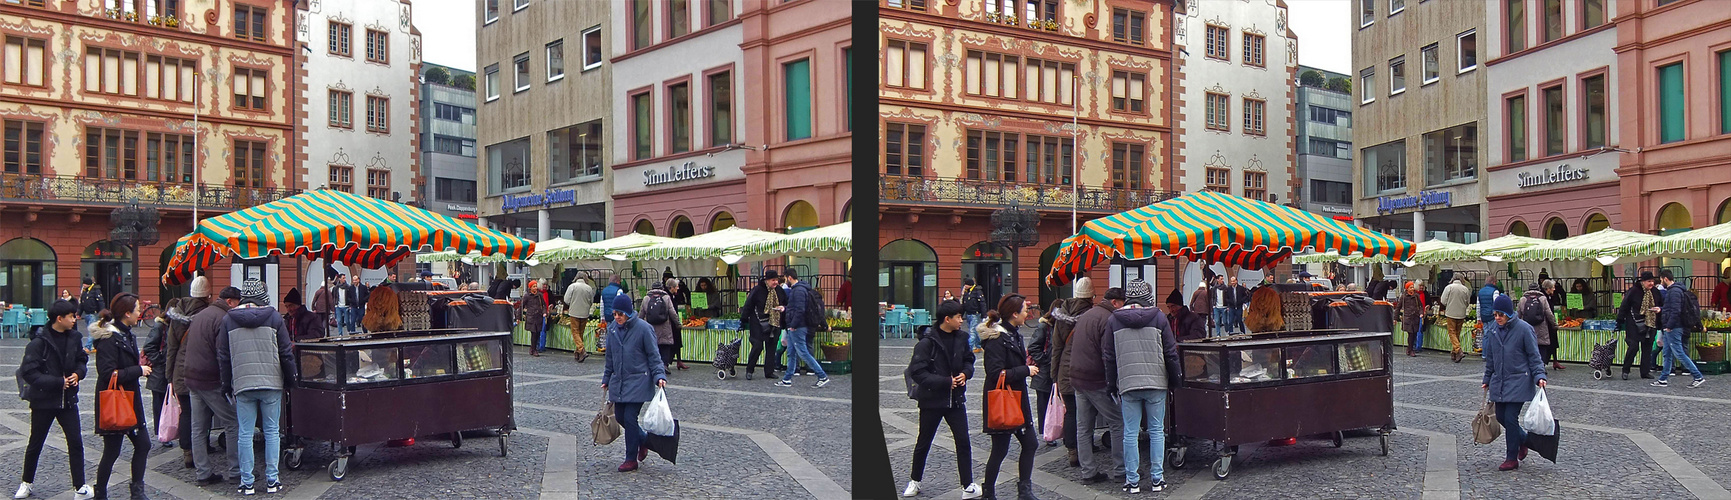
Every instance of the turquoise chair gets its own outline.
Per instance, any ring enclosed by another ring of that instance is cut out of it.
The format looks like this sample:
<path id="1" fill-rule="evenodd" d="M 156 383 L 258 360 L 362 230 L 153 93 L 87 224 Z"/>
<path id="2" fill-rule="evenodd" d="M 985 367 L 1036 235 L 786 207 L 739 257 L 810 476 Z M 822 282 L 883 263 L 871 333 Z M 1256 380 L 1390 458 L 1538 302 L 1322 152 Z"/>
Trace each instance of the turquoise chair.
<path id="1" fill-rule="evenodd" d="M 5 338 L 7 333 L 19 333 L 18 338 L 23 338 L 22 333 L 26 327 L 26 323 L 25 310 L 18 308 L 11 308 L 4 311 L 3 316 L 0 316 L 0 338 Z"/>
<path id="2" fill-rule="evenodd" d="M 929 311 L 922 309 L 915 309 L 911 311 L 911 330 L 917 333 L 917 329 L 923 326 L 930 325 L 932 322 Z"/>
<path id="3" fill-rule="evenodd" d="M 29 309 L 29 325 L 33 327 L 46 325 L 48 322 L 48 318 L 45 309 L 37 308 Z"/>

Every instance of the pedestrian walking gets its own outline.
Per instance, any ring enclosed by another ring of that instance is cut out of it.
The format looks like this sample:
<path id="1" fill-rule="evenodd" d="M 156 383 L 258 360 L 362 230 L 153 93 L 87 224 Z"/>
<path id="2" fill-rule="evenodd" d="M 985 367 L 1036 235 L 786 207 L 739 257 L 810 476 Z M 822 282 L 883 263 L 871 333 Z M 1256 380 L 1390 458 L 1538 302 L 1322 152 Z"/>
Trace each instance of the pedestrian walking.
<path id="1" fill-rule="evenodd" d="M 327 328 L 337 326 L 332 315 L 334 303 L 333 296 L 334 271 L 328 268 L 322 283 L 314 292 L 310 306 L 313 312 L 319 316 Z"/>
<path id="2" fill-rule="evenodd" d="M 191 394 L 193 454 L 196 472 L 195 483 L 201 486 L 226 482 L 240 477 L 237 415 L 234 403 L 223 390 L 224 382 L 217 357 L 218 340 L 230 309 L 247 300 L 268 300 L 268 291 L 263 282 L 257 279 L 247 279 L 240 288 L 229 287 L 219 294 L 225 299 L 211 304 L 193 317 L 189 326 L 186 341 L 184 382 Z M 222 457 L 224 464 L 219 467 L 207 444 L 211 430 L 222 428 L 227 448 Z M 319 321 L 322 336 L 323 320 L 313 313 L 302 317 Z"/>
<path id="3" fill-rule="evenodd" d="M 1557 322 L 1548 296 L 1542 289 L 1542 284 L 1531 283 L 1520 299 L 1516 307 L 1521 319 L 1532 327 L 1541 355 L 1541 360 L 1557 370 L 1563 369 L 1556 357 L 1558 340 L 1557 335 Z"/>
<path id="4" fill-rule="evenodd" d="M 163 340 L 166 364 L 158 368 L 167 378 L 169 387 L 181 408 L 178 426 L 177 441 L 181 451 L 181 460 L 184 468 L 195 468 L 195 462 L 192 453 L 191 427 L 192 415 L 191 394 L 184 381 L 185 371 L 186 337 L 193 317 L 212 303 L 206 277 L 200 275 L 192 280 L 189 287 L 189 296 L 172 301 L 164 315 L 168 320 L 167 334 Z M 208 445 L 208 440 L 202 440 L 201 444 Z M 233 296 L 238 300 L 238 291 Z"/>
<path id="5" fill-rule="evenodd" d="M 655 335 L 659 356 L 665 368 L 673 363 L 676 353 L 674 337 L 680 333 L 678 329 L 680 320 L 677 307 L 668 291 L 671 279 L 654 285 L 644 297 L 640 306 L 642 319 L 652 328 Z"/>
<path id="6" fill-rule="evenodd" d="M 1479 306 L 1478 313 L 1478 318 L 1481 324 L 1489 324 L 1492 320 L 1494 299 L 1498 296 L 1505 295 L 1498 283 L 1497 278 L 1493 275 L 1488 277 L 1486 283 L 1477 292 L 1477 302 Z"/>
<path id="7" fill-rule="evenodd" d="M 579 276 L 566 288 L 563 298 L 565 305 L 565 316 L 567 317 L 574 345 L 574 359 L 578 362 L 583 362 L 587 356 L 587 350 L 582 339 L 587 329 L 592 307 L 595 302 L 595 290 L 587 282 L 586 278 Z"/>
<path id="8" fill-rule="evenodd" d="M 1652 371 L 1657 369 L 1653 344 L 1660 325 L 1658 308 L 1664 304 L 1663 298 L 1657 288 L 1656 277 L 1649 271 L 1642 271 L 1638 281 L 1624 295 L 1618 310 L 1617 322 L 1625 332 L 1626 346 L 1623 362 L 1622 379 L 1629 380 L 1630 365 L 1638 361 L 1640 378 L 1645 379 L 1653 378 Z"/>
<path id="9" fill-rule="evenodd" d="M 1125 476 L 1121 442 L 1110 439 L 1111 429 L 1122 429 L 1122 423 L 1119 402 L 1111 391 L 1104 364 L 1102 343 L 1114 311 L 1124 305 L 1124 291 L 1120 288 L 1111 288 L 1106 293 L 1103 301 L 1078 317 L 1071 341 L 1071 382 L 1075 390 L 1077 403 L 1078 454 L 1084 483 L 1098 483 Z M 1111 453 L 1107 459 L 1095 455 L 1093 431 L 1098 427 L 1107 427 L 1106 447 Z"/>
<path id="10" fill-rule="evenodd" d="M 1458 363 L 1465 357 L 1462 347 L 1462 329 L 1466 316 L 1471 293 L 1464 280 L 1457 278 L 1445 288 L 1439 300 L 1442 304 L 1444 317 L 1451 346 L 1451 361 Z"/>
<path id="11" fill-rule="evenodd" d="M 371 287 L 367 286 L 361 279 L 359 275 L 353 275 L 352 280 L 351 287 L 354 292 L 350 297 L 350 325 L 357 331 L 364 331 L 364 327 L 361 326 L 361 321 L 365 314 L 365 308 L 367 303 L 370 298 Z"/>
<path id="12" fill-rule="evenodd" d="M 830 378 L 811 353 L 810 335 L 824 321 L 821 300 L 807 282 L 801 280 L 797 272 L 791 268 L 786 271 L 785 276 L 790 283 L 784 317 L 787 325 L 785 336 L 791 348 L 787 369 L 776 386 L 787 387 L 792 385 L 791 379 L 799 363 L 803 363 L 813 371 L 818 378 L 812 387 L 820 388 L 830 383 Z"/>
<path id="13" fill-rule="evenodd" d="M 741 308 L 743 320 L 747 328 L 751 347 L 746 360 L 746 379 L 750 380 L 761 355 L 764 380 L 776 379 L 773 359 L 776 340 L 779 336 L 778 329 L 771 325 L 775 310 L 769 305 L 771 300 L 778 304 L 786 302 L 786 293 L 780 287 L 779 274 L 774 270 L 768 270 L 754 287 L 748 292 L 746 300 Z"/>
<path id="14" fill-rule="evenodd" d="M 237 414 L 240 484 L 237 491 L 244 495 L 255 495 L 254 433 L 256 428 L 263 432 L 265 467 L 265 493 L 277 493 L 283 488 L 278 475 L 281 433 L 280 422 L 283 406 L 283 392 L 296 381 L 295 363 L 291 351 L 292 343 L 281 315 L 269 308 L 267 298 L 261 295 L 247 299 L 227 313 L 216 340 L 217 358 L 223 384 L 222 393 L 233 398 Z"/>
<path id="15" fill-rule="evenodd" d="M 1149 489 L 1155 492 L 1163 491 L 1168 485 L 1163 478 L 1165 434 L 1168 389 L 1178 376 L 1177 338 L 1165 314 L 1153 307 L 1154 293 L 1152 286 L 1139 279 L 1132 279 L 1125 286 L 1125 306 L 1114 311 L 1108 322 L 1107 332 L 1102 341 L 1103 365 L 1120 401 L 1122 420 L 1122 447 L 1125 476 L 1124 493 L 1140 494 L 1139 438 L 1144 420 L 1148 421 Z"/>
<path id="16" fill-rule="evenodd" d="M 1244 324 L 1244 309 L 1250 305 L 1251 299 L 1250 290 L 1239 282 L 1238 277 L 1229 278 L 1226 292 L 1228 296 L 1227 304 L 1229 321 L 1226 330 L 1232 333 L 1247 333 Z"/>
<path id="17" fill-rule="evenodd" d="M 145 339 L 141 352 L 152 370 L 146 381 L 146 388 L 150 390 L 153 410 L 147 415 L 153 424 L 149 429 L 151 437 L 159 434 L 161 425 L 160 416 L 167 397 L 172 397 L 166 393 L 168 383 L 167 379 L 168 373 L 163 369 L 167 366 L 166 356 L 162 349 L 164 338 L 168 329 L 168 319 L 161 314 L 162 308 L 154 303 L 146 307 L 141 319 L 141 324 L 145 329 Z M 173 447 L 173 441 L 163 444 L 167 447 Z"/>
<path id="18" fill-rule="evenodd" d="M 987 308 L 983 294 L 978 288 L 973 278 L 964 278 L 960 298 L 963 308 L 963 312 L 969 337 L 970 349 L 980 353 L 979 341 L 977 327 Z"/>
<path id="19" fill-rule="evenodd" d="M 1686 369 L 1693 379 L 1688 388 L 1700 387 L 1706 380 L 1687 352 L 1687 332 L 1700 329 L 1701 322 L 1698 303 L 1693 291 L 1674 281 L 1672 272 L 1668 269 L 1660 269 L 1659 276 L 1661 288 L 1660 293 L 1664 300 L 1659 316 L 1664 330 L 1660 346 L 1664 361 L 1657 380 L 1649 384 L 1656 387 L 1666 387 L 1668 378 L 1673 373 L 1674 363 Z"/>
<path id="20" fill-rule="evenodd" d="M 1031 376 L 1029 384 L 1036 395 L 1035 414 L 1038 418 L 1037 436 L 1045 428 L 1047 408 L 1053 395 L 1053 381 L 1051 375 L 1051 356 L 1053 320 L 1049 312 L 1042 315 L 1039 306 L 1030 303 L 1027 307 L 1029 320 L 1021 328 L 1023 338 L 1029 339 L 1028 346 L 1029 355 L 1037 369 Z M 1044 443 L 1048 446 L 1055 446 L 1056 440 Z M 1061 302 L 1054 301 L 1053 307 L 1057 307 Z"/>
<path id="21" fill-rule="evenodd" d="M 1493 321 L 1485 324 L 1482 344 L 1486 366 L 1482 384 L 1488 401 L 1493 403 L 1498 422 L 1503 426 L 1506 437 L 1505 461 L 1497 468 L 1502 471 L 1515 470 L 1528 453 L 1524 443 L 1526 435 L 1519 421 L 1521 406 L 1535 397 L 1537 388 L 1545 388 L 1547 378 L 1544 365 L 1531 325 L 1517 317 L 1513 301 L 1506 295 L 1500 295 L 1491 300 Z"/>
<path id="22" fill-rule="evenodd" d="M 70 301 L 61 299 L 48 306 L 49 323 L 35 327 L 18 368 L 18 375 L 28 384 L 29 390 L 23 395 L 28 401 L 30 412 L 30 428 L 24 459 L 21 482 L 13 498 L 24 499 L 31 495 L 42 451 L 51 425 L 58 424 L 65 438 L 71 482 L 74 486 L 76 500 L 88 500 L 94 496 L 94 489 L 86 483 L 84 454 L 78 409 L 79 385 L 85 379 L 89 355 L 82 348 L 82 335 L 76 331 L 80 317 L 78 307 Z"/>
<path id="23" fill-rule="evenodd" d="M 356 303 L 355 291 L 345 275 L 338 273 L 332 287 L 333 314 L 338 335 L 347 335 L 354 330 L 354 319 L 351 315 L 351 309 Z"/>
<path id="24" fill-rule="evenodd" d="M 1026 299 L 1018 294 L 1011 294 L 1002 298 L 996 308 L 987 312 L 987 318 L 977 327 L 983 353 L 986 376 L 983 393 L 997 390 L 1002 379 L 1002 386 L 1022 396 L 1016 403 L 1023 424 L 1013 428 L 994 428 L 987 424 L 985 431 L 993 440 L 986 467 L 982 498 L 996 500 L 995 488 L 1000 468 L 1007 455 L 1011 437 L 1015 438 L 1019 445 L 1017 493 L 1021 500 L 1038 500 L 1034 495 L 1031 477 L 1035 453 L 1037 449 L 1033 416 L 1026 398 L 1028 377 L 1039 373 L 1018 331 L 1028 317 Z M 992 415 L 995 407 L 988 405 L 983 408 L 982 421 L 991 422 L 1004 417 Z"/>
<path id="25" fill-rule="evenodd" d="M 1399 307 L 1402 328 L 1407 334 L 1406 356 L 1417 357 L 1421 346 L 1422 323 L 1424 312 L 1424 302 L 1421 290 L 1412 281 L 1405 284 Z"/>
<path id="26" fill-rule="evenodd" d="M 107 304 L 101 287 L 97 285 L 92 277 L 88 275 L 83 277 L 82 286 L 78 301 L 78 305 L 82 320 L 78 330 L 83 334 L 83 349 L 93 354 L 93 340 L 90 336 L 90 328 L 98 319 L 98 313 L 105 308 Z"/>
<path id="27" fill-rule="evenodd" d="M 665 365 L 661 360 L 654 329 L 638 317 L 629 297 L 621 294 L 616 296 L 610 308 L 613 314 L 612 320 L 607 326 L 607 345 L 609 350 L 605 359 L 602 387 L 609 401 L 613 402 L 616 420 L 624 429 L 626 460 L 618 468 L 619 473 L 637 470 L 641 461 L 647 459 L 648 449 L 641 446 L 648 435 L 642 430 L 638 420 L 643 404 L 653 399 L 656 387 L 666 387 Z"/>
<path id="28" fill-rule="evenodd" d="M 1190 306 L 1193 312 L 1207 321 L 1209 336 L 1214 336 L 1217 329 L 1213 308 L 1215 303 L 1208 281 L 1205 280 L 1197 283 L 1197 287 L 1191 294 Z"/>
<path id="29" fill-rule="evenodd" d="M 1232 287 L 1228 286 L 1225 276 L 1217 275 L 1211 281 L 1209 291 L 1213 323 L 1214 327 L 1212 331 L 1214 336 L 1223 336 L 1232 331 L 1232 313 L 1234 304 Z"/>
<path id="30" fill-rule="evenodd" d="M 935 323 L 916 345 L 907 369 L 907 376 L 917 388 L 914 395 L 919 409 L 919 428 L 913 453 L 910 480 L 903 492 L 903 497 L 913 497 L 919 494 L 928 455 L 940 423 L 946 423 L 951 431 L 957 460 L 959 483 L 965 485 L 961 498 L 974 499 L 982 497 L 981 485 L 974 483 L 965 394 L 967 381 L 974 377 L 975 356 L 968 344 L 968 336 L 960 330 L 966 325 L 961 303 L 947 300 L 937 305 Z"/>
<path id="31" fill-rule="evenodd" d="M 621 284 L 621 277 L 616 274 L 610 278 L 609 282 L 600 292 L 600 300 L 602 311 L 602 317 L 601 318 L 604 323 L 611 321 L 613 317 L 612 310 L 612 306 L 615 297 L 619 295 L 623 292 L 623 288 Z"/>
<path id="32" fill-rule="evenodd" d="M 524 328 L 530 334 L 531 356 L 538 358 L 545 349 L 546 343 L 546 330 L 545 326 L 548 310 L 546 296 L 542 291 L 542 282 L 537 280 L 531 280 L 528 285 L 520 305 L 523 311 Z"/>
<path id="33" fill-rule="evenodd" d="M 140 378 L 150 375 L 153 371 L 150 366 L 140 365 L 140 346 L 132 331 L 141 318 L 137 295 L 122 293 L 113 298 L 108 308 L 99 313 L 98 322 L 90 328 L 95 348 L 98 391 L 106 390 L 111 386 L 137 394 L 140 390 Z M 106 500 L 108 480 L 121 451 L 123 439 L 130 441 L 133 451 L 130 461 L 131 467 L 130 498 L 134 500 L 146 500 L 144 480 L 150 448 L 142 399 L 135 396 L 132 400 L 131 408 L 105 408 L 102 398 L 96 401 L 96 414 L 100 416 L 108 412 L 133 412 L 135 425 L 122 429 L 106 429 L 98 426 L 95 432 L 103 438 L 103 450 L 99 463 L 93 498 Z"/>

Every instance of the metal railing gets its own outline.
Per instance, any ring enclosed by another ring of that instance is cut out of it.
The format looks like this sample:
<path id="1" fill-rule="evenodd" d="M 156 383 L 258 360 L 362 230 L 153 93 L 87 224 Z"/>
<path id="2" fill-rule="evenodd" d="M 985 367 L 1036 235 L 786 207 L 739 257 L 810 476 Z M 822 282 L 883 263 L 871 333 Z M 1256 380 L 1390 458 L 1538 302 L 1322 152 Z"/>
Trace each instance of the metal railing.
<path id="1" fill-rule="evenodd" d="M 975 207 L 998 207 L 1016 205 L 1043 210 L 1070 210 L 1073 201 L 1076 209 L 1085 212 L 1118 213 L 1174 198 L 1182 194 L 1177 192 L 1081 186 L 1077 188 L 1073 198 L 1070 186 L 944 178 L 904 177 L 887 176 L 879 178 L 880 201 L 891 204 L 941 205 Z"/>
<path id="2" fill-rule="evenodd" d="M 12 174 L 0 174 L 0 201 L 31 201 L 119 206 L 134 200 L 147 205 L 190 209 L 194 198 L 193 187 L 189 184 L 154 181 L 99 179 L 80 176 Z M 199 208 L 220 211 L 232 211 L 283 199 L 301 191 L 276 188 L 239 188 L 231 185 L 202 185 L 197 200 Z"/>

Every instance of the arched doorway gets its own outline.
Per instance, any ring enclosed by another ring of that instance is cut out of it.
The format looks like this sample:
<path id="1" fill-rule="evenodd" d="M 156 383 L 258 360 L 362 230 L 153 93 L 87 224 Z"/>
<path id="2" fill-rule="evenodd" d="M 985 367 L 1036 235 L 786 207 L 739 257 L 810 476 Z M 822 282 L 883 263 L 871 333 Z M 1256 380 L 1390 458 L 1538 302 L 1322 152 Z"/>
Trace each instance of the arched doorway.
<path id="1" fill-rule="evenodd" d="M 879 255 L 879 272 L 878 280 L 886 301 L 899 307 L 934 310 L 937 303 L 937 255 L 929 245 L 914 239 L 899 239 L 882 246 Z"/>
<path id="2" fill-rule="evenodd" d="M 1015 286 L 1012 248 L 994 242 L 982 241 L 967 248 L 961 258 L 963 279 L 973 278 L 982 293 L 988 308 L 994 307 L 1002 296 L 1013 291 Z"/>
<path id="3" fill-rule="evenodd" d="M 845 204 L 842 211 L 841 222 L 852 222 L 851 214 L 852 216 L 852 207 L 851 200 Z"/>
<path id="4" fill-rule="evenodd" d="M 1594 213 L 1588 217 L 1583 226 L 1581 234 L 1590 234 L 1604 229 L 1608 229 L 1610 225 L 1607 217 L 1601 213 Z"/>
<path id="5" fill-rule="evenodd" d="M 1692 218 L 1687 208 L 1678 203 L 1669 203 L 1661 208 L 1657 216 L 1656 225 L 1660 235 L 1665 236 L 1685 232 L 1692 229 Z M 1661 263 L 1662 267 L 1671 268 L 1679 276 L 1687 275 L 1692 266 L 1692 261 L 1685 259 L 1662 258 Z"/>
<path id="6" fill-rule="evenodd" d="M 159 304 L 166 304 L 172 300 L 185 297 L 189 295 L 189 283 L 182 283 L 184 284 L 171 286 L 167 285 L 159 285 Z M 169 245 L 163 252 L 160 258 L 159 269 L 168 269 L 168 265 L 174 253 L 174 245 Z"/>
<path id="7" fill-rule="evenodd" d="M 1731 199 L 1727 199 L 1726 201 L 1722 202 L 1715 216 L 1715 224 L 1721 224 L 1731 222 Z"/>
<path id="8" fill-rule="evenodd" d="M 710 223 L 710 231 L 717 231 L 731 227 L 735 227 L 737 223 L 733 215 L 728 212 L 724 211 L 717 214 Z"/>
<path id="9" fill-rule="evenodd" d="M 1052 268 L 1062 243 L 1054 243 L 1042 251 L 1039 260 L 1039 278 L 1040 286 L 1039 291 L 1040 303 L 1042 310 L 1047 309 L 1054 301 L 1073 297 L 1073 284 L 1068 284 L 1054 288 L 1048 286 L 1044 279 L 1046 274 Z"/>
<path id="10" fill-rule="evenodd" d="M 784 234 L 793 234 L 817 228 L 821 224 L 814 206 L 804 200 L 798 200 L 790 204 L 785 211 L 781 225 L 784 229 Z M 819 262 L 817 258 L 803 257 L 793 257 L 788 259 L 789 266 L 800 271 L 802 275 L 810 276 L 817 273 L 819 269 Z"/>
<path id="11" fill-rule="evenodd" d="M 1566 223 L 1560 218 L 1554 217 L 1546 221 L 1544 234 L 1546 239 L 1555 240 L 1561 240 L 1569 237 L 1569 232 Z"/>
<path id="12" fill-rule="evenodd" d="M 690 219 L 684 215 L 676 216 L 671 223 L 669 236 L 675 238 L 685 238 L 695 235 L 694 228 Z"/>
<path id="13" fill-rule="evenodd" d="M 101 287 L 105 298 L 110 298 L 122 292 L 137 293 L 133 290 L 134 280 L 134 256 L 131 248 L 108 240 L 103 240 L 89 245 L 83 252 L 81 262 L 81 276 L 93 278 L 96 284 Z"/>
<path id="14" fill-rule="evenodd" d="M 0 245 L 0 300 L 32 308 L 46 308 L 56 299 L 56 254 L 50 246 L 39 240 L 31 238 L 15 238 Z"/>
<path id="15" fill-rule="evenodd" d="M 1511 224 L 1507 233 L 1507 234 L 1525 237 L 1530 237 L 1530 232 L 1526 224 L 1522 221 L 1517 220 Z"/>
<path id="16" fill-rule="evenodd" d="M 637 222 L 634 226 L 633 232 L 639 234 L 653 236 L 657 236 L 656 231 L 653 223 L 645 218 Z"/>

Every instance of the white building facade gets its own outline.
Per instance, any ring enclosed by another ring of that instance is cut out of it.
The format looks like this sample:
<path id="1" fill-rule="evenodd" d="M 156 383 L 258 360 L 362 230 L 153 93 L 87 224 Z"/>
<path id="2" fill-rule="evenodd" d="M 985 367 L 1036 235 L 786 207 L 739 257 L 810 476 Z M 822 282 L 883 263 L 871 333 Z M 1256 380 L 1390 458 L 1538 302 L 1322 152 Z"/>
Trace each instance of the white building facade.
<path id="1" fill-rule="evenodd" d="M 1182 1 L 1175 34 L 1178 63 L 1175 75 L 1178 100 L 1174 122 L 1177 128 L 1172 186 L 1183 193 L 1208 190 L 1284 204 L 1294 202 L 1298 189 L 1293 109 L 1296 101 L 1297 39 L 1287 26 L 1287 5 L 1281 0 L 1235 1 Z"/>
<path id="2" fill-rule="evenodd" d="M 412 203 L 420 202 L 419 94 L 419 68 L 421 61 L 421 35 L 412 24 L 412 7 L 409 1 L 386 0 L 312 1 L 298 3 L 296 35 L 301 58 L 299 85 L 300 139 L 297 148 L 297 172 L 308 189 L 328 188 L 381 199 Z"/>

